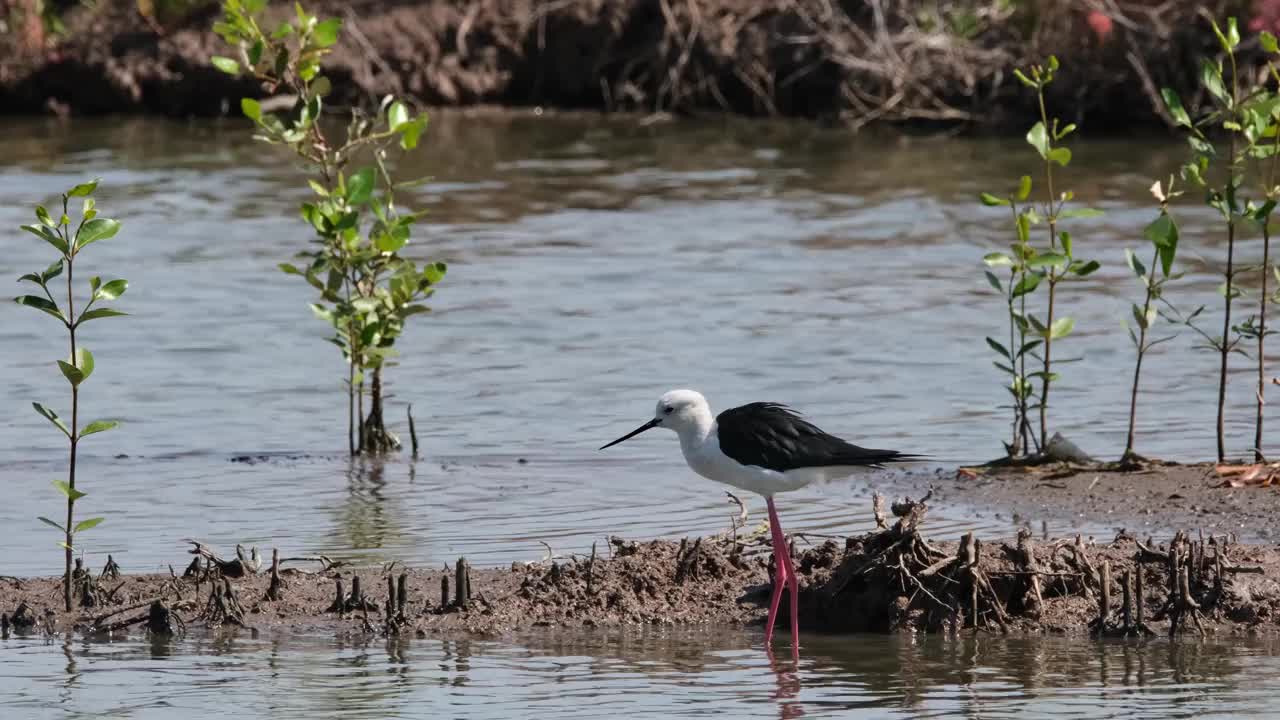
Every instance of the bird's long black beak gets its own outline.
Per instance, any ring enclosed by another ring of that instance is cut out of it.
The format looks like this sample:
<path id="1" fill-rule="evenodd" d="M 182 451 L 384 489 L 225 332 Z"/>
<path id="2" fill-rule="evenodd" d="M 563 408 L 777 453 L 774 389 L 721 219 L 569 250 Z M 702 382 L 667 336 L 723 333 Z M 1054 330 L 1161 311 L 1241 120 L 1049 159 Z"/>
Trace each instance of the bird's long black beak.
<path id="1" fill-rule="evenodd" d="M 605 449 L 631 438 L 660 424 L 660 420 L 655 418 L 646 423 L 633 431 L 599 448 L 601 450 Z"/>

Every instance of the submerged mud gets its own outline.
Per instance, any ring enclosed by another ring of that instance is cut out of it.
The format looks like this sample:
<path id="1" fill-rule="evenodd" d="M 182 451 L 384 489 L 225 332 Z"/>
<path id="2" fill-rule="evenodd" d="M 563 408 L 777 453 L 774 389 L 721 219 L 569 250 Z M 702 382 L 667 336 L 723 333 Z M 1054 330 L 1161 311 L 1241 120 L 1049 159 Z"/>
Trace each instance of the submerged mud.
<path id="1" fill-rule="evenodd" d="M 449 569 L 349 568 L 322 558 L 280 558 L 266 566 L 255 552 L 240 550 L 230 561 L 197 544 L 197 559 L 182 573 L 116 576 L 114 568 L 76 574 L 78 609 L 61 612 L 61 578 L 0 578 L 0 625 L 5 632 L 107 635 L 140 631 L 172 635 L 198 625 L 301 632 L 340 631 L 386 634 L 498 636 L 532 628 L 680 624 L 750 625 L 763 621 L 773 571 L 765 527 L 690 540 L 637 542 L 614 538 L 591 555 L 553 558 L 501 568 L 472 569 L 463 558 Z M 969 534 L 957 540 L 937 541 L 926 537 L 927 502 L 902 501 L 876 532 L 792 549 L 801 585 L 799 610 L 802 630 L 810 632 L 1053 633 L 1122 636 L 1270 633 L 1280 630 L 1280 550 L 1237 543 L 1225 534 L 1179 534 L 1162 542 L 1121 533 L 1109 542 L 1031 537 L 1029 530 L 1007 540 L 984 540 Z"/>

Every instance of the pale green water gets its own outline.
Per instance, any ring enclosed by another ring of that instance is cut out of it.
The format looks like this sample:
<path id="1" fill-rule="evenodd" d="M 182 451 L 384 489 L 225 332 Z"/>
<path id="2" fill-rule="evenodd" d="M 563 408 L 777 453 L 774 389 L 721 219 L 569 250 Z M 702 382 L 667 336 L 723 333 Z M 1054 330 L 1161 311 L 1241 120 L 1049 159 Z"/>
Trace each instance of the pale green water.
<path id="1" fill-rule="evenodd" d="M 638 127 L 627 119 L 442 117 L 433 124 L 428 150 L 405 175 L 436 177 L 414 200 L 430 208 L 430 228 L 416 252 L 452 265 L 431 316 L 411 325 L 392 375 L 390 417 L 403 433 L 404 403 L 413 402 L 427 461 L 354 468 L 345 462 L 340 360 L 307 310 L 310 288 L 273 270 L 306 240 L 295 209 L 305 194 L 287 157 L 250 141 L 243 126 L 151 120 L 7 121 L 0 139 L 0 283 L 49 262 L 40 242 L 16 230 L 32 205 L 89 176 L 104 177 L 98 206 L 126 223 L 122 235 L 86 256 L 94 271 L 125 275 L 134 283 L 120 305 L 134 316 L 84 332 L 99 367 L 83 395 L 89 414 L 121 417 L 126 427 L 82 446 L 84 511 L 108 516 L 87 545 L 92 566 L 111 551 L 129 572 L 157 569 L 182 559 L 182 538 L 279 546 L 285 552 L 425 564 L 465 555 L 480 565 L 539 557 L 545 540 L 558 552 L 581 551 L 605 535 L 678 536 L 721 530 L 730 512 L 719 489 L 687 472 L 670 437 L 656 436 L 597 454 L 595 448 L 644 420 L 661 390 L 697 386 L 720 408 L 759 398 L 790 402 L 827 428 L 866 443 L 931 453 L 942 467 L 995 456 L 1005 427 L 1002 391 L 982 335 L 1001 333 L 999 301 L 987 288 L 977 258 L 1006 242 L 1005 216 L 975 203 L 978 190 L 1001 188 L 1030 168 L 1019 142 L 943 140 L 892 141 L 767 122 Z M 63 645 L 11 640 L 1 646 L 0 700 L 17 699 L 31 716 L 93 714 L 163 717 L 227 697 L 259 716 L 335 716 L 335 695 L 370 716 L 487 716 L 643 713 L 772 715 L 793 706 L 812 714 L 1008 716 L 1057 708 L 1082 716 L 1190 716 L 1220 700 L 1262 717 L 1254 671 L 1273 663 L 1267 649 L 1221 646 L 1124 648 L 1083 643 L 968 643 L 809 639 L 795 701 L 773 700 L 779 682 L 759 652 L 759 633 L 735 631 L 693 641 L 578 639 L 574 648 L 471 643 L 467 658 L 433 641 L 410 641 L 404 662 L 377 643 L 365 651 L 319 639 L 275 648 L 266 640 L 181 641 L 155 659 L 148 644 L 71 645 L 76 679 L 69 684 Z M 1055 426 L 1091 452 L 1115 456 L 1122 447 L 1131 354 L 1120 322 L 1136 289 L 1122 258 L 1152 214 L 1147 187 L 1181 160 L 1182 148 L 1111 141 L 1080 145 L 1066 184 L 1107 216 L 1075 223 L 1076 247 L 1105 261 L 1104 271 L 1064 293 L 1077 327 L 1055 396 Z M 36 518 L 57 504 L 47 481 L 64 471 L 62 445 L 28 403 L 62 398 L 64 384 L 51 362 L 64 353 L 44 315 L 0 305 L 0 477 L 7 499 L 0 507 L 0 575 L 50 574 L 60 568 L 60 553 Z M 1198 460 L 1212 452 L 1213 357 L 1181 350 L 1152 355 L 1140 450 L 1167 457 Z M 806 489 L 780 502 L 788 530 L 838 533 L 869 527 L 865 486 L 861 482 Z M 1011 522 L 984 508 L 940 507 L 929 519 L 937 536 L 1007 532 Z M 1219 252 L 1204 212 L 1183 212 L 1184 238 L 1211 259 Z M 1213 302 L 1216 281 L 1195 261 L 1183 285 L 1186 301 Z M 1237 412 L 1229 429 L 1234 448 L 1249 446 L 1251 413 Z M 1243 365 L 1230 396 L 1237 410 L 1252 402 Z M 254 466 L 228 462 L 243 452 L 282 458 Z M 1239 252 L 1247 259 L 1261 250 L 1250 238 Z M 1051 527 L 1066 530 L 1071 519 L 1046 516 Z M 1150 668 L 1124 676 L 1125 662 Z"/>

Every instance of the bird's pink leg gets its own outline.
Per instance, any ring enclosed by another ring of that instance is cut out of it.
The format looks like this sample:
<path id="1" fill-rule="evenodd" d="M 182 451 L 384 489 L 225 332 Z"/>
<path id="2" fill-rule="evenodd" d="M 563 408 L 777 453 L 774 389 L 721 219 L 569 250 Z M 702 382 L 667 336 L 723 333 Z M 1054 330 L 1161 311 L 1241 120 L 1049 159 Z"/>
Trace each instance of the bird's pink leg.
<path id="1" fill-rule="evenodd" d="M 795 572 L 777 514 L 772 497 L 768 497 L 767 502 L 774 553 L 776 571 L 775 576 L 775 585 L 770 610 L 766 635 L 766 646 L 772 638 L 772 629 L 784 584 L 790 588 L 790 610 L 793 658 L 798 659 L 799 654 L 798 643 L 798 577 Z"/>
<path id="2" fill-rule="evenodd" d="M 769 513 L 771 538 L 773 548 L 775 569 L 774 584 L 766 624 L 765 645 L 770 651 L 777 611 L 786 582 L 789 563 L 784 558 L 787 553 L 772 498 L 768 496 L 767 503 Z"/>

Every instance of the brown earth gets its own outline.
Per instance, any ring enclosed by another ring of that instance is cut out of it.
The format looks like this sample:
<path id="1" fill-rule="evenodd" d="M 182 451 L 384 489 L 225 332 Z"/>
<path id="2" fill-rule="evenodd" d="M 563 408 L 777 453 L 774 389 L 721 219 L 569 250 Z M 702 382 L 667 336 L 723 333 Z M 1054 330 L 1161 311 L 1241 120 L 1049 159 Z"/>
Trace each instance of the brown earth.
<path id="1" fill-rule="evenodd" d="M 214 559 L 182 575 L 80 575 L 76 596 L 91 598 L 92 605 L 61 613 L 61 578 L 0 578 L 0 624 L 5 632 L 127 633 L 135 629 L 165 634 L 203 626 L 245 626 L 255 630 L 502 635 L 541 626 L 570 627 L 657 624 L 753 624 L 762 621 L 771 572 L 766 532 L 741 530 L 695 540 L 635 542 L 614 538 L 594 558 L 575 556 L 494 569 L 471 569 L 462 561 L 451 569 L 344 568 L 320 559 L 282 560 L 276 599 L 269 598 L 273 573 L 245 560 Z M 921 530 L 928 507 L 924 501 L 895 503 L 893 525 L 869 534 L 793 551 L 801 580 L 800 621 L 805 631 L 939 632 L 1056 633 L 1108 635 L 1273 633 L 1280 629 L 1280 552 L 1276 547 L 1238 544 L 1225 534 L 1181 534 L 1163 543 L 1122 534 L 1107 542 L 1039 539 L 1025 531 L 1007 542 L 982 541 L 969 534 L 959 542 L 931 543 Z"/>
<path id="2" fill-rule="evenodd" d="M 338 102 L 368 104 L 391 92 L 434 106 L 489 105 L 689 114 L 715 112 L 819 118 L 856 127 L 871 123 L 977 127 L 1026 126 L 1037 111 L 1032 97 L 1010 71 L 1056 54 L 1064 64 L 1048 100 L 1066 119 L 1096 130 L 1168 123 L 1157 89 L 1166 85 L 1179 91 L 1194 114 L 1205 98 L 1198 87 L 1197 59 L 1217 51 L 1206 18 L 1239 15 L 1245 28 L 1270 27 L 1274 0 L 1175 3 L 1137 0 L 1098 3 L 945 1 L 933 3 L 831 2 L 827 0 L 572 0 L 564 2 L 428 0 L 315 0 L 309 10 L 344 19 L 344 33 L 326 65 Z M 60 3 L 64 33 L 0 32 L 0 112 L 67 114 L 145 112 L 176 116 L 238 114 L 239 97 L 261 93 L 252 83 L 220 73 L 208 65 L 212 54 L 232 54 L 210 30 L 218 4 L 199 2 Z M 191 8 L 171 16 L 139 13 L 139 6 L 175 7 Z M 1260 67 L 1252 41 L 1243 51 L 1244 67 Z M 272 23 L 292 12 L 292 2 L 271 6 Z M 25 0 L 9 0 L 11 12 Z"/>
<path id="3" fill-rule="evenodd" d="M 932 488 L 936 502 L 950 502 L 1001 514 L 1037 530 L 1043 521 L 1056 522 L 1066 519 L 1116 532 L 1122 529 L 1144 537 L 1148 534 L 1167 536 L 1180 529 L 1231 534 L 1243 542 L 1274 543 L 1280 540 L 1280 485 L 1248 484 L 1234 488 L 1216 473 L 1214 464 L 1151 464 L 1142 471 L 1118 471 L 1107 465 L 1085 466 L 1057 464 L 1018 468 L 985 468 L 906 473 L 891 479 L 884 489 L 920 495 Z"/>

